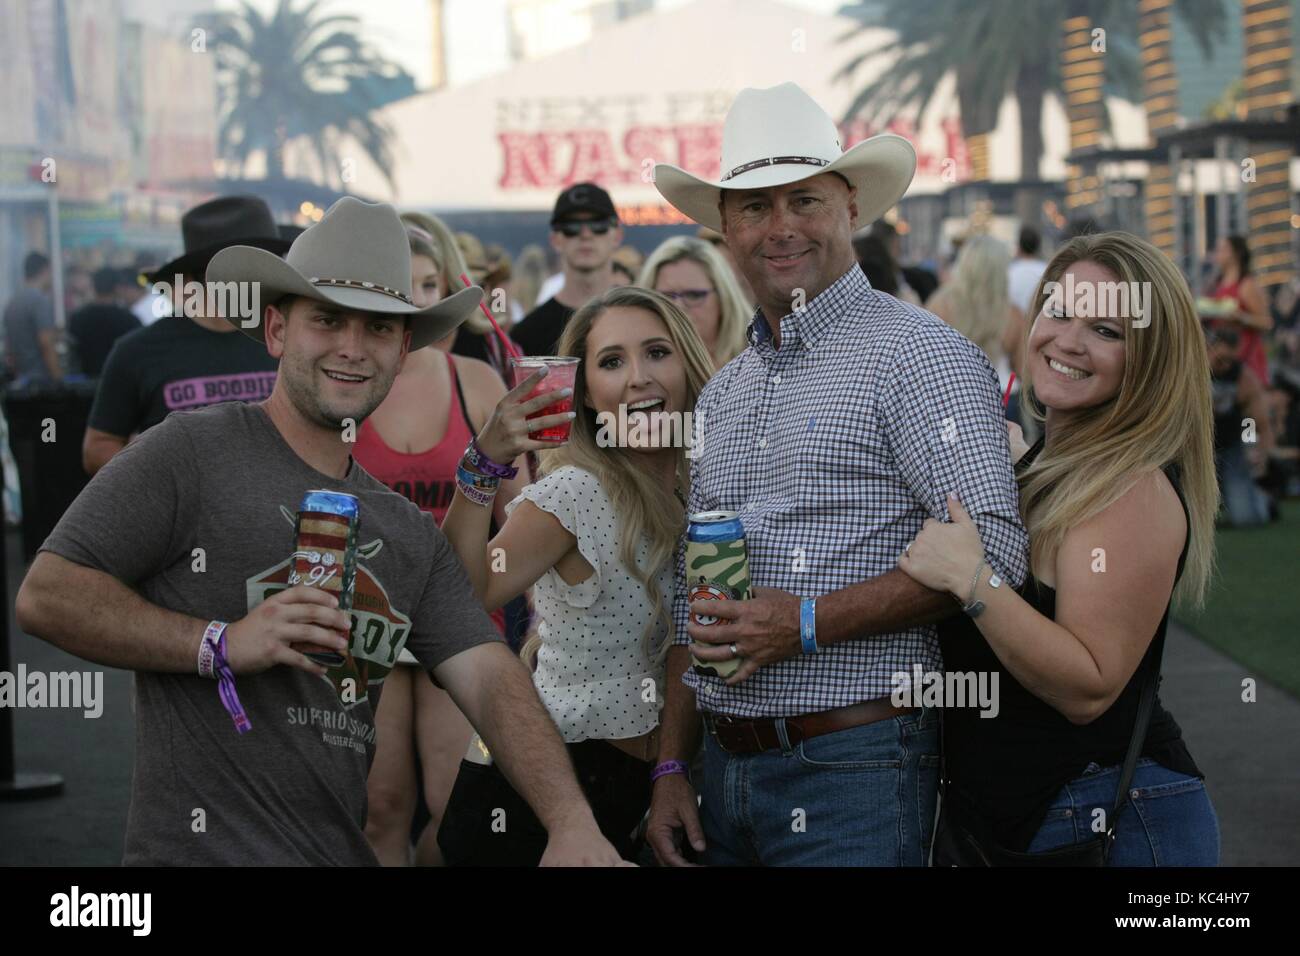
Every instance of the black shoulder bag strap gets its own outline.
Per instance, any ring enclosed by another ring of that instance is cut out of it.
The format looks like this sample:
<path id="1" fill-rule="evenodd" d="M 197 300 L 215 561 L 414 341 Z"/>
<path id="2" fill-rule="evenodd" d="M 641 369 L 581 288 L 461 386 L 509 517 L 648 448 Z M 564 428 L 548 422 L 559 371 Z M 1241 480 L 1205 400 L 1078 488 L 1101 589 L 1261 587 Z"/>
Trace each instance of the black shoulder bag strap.
<path id="1" fill-rule="evenodd" d="M 1133 731 L 1120 775 L 1114 806 L 1108 823 L 1102 855 L 1107 858 L 1114 841 L 1116 822 L 1130 795 L 1129 787 L 1144 745 L 1154 705 L 1163 654 L 1164 638 L 1162 634 L 1146 668 L 1147 672 L 1144 679 Z"/>
<path id="2" fill-rule="evenodd" d="M 1114 809 L 1107 831 L 1107 837 L 1103 850 L 1104 856 L 1108 854 L 1114 839 L 1115 820 L 1129 798 L 1129 787 L 1146 735 L 1154 705 L 1162 664 L 1168 613 L 1167 608 L 1165 619 L 1161 622 L 1162 630 L 1156 642 L 1143 686 L 1133 733 L 1122 771 Z M 1181 490 L 1176 467 L 1173 473 L 1167 475 L 1184 511 L 1188 524 L 1188 535 L 1179 558 L 1174 587 L 1176 588 L 1181 578 L 1190 542 L 1191 517 Z"/>

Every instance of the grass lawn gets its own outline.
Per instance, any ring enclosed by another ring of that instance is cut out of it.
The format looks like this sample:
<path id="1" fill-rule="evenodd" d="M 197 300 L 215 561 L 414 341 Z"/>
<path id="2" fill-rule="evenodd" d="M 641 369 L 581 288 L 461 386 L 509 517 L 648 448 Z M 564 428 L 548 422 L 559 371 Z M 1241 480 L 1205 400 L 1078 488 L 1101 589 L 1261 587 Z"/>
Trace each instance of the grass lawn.
<path id="1" fill-rule="evenodd" d="M 1300 500 L 1282 502 L 1282 521 L 1257 529 L 1220 529 L 1216 537 L 1218 571 L 1202 612 L 1180 614 L 1177 619 L 1200 638 L 1300 698 Z"/>

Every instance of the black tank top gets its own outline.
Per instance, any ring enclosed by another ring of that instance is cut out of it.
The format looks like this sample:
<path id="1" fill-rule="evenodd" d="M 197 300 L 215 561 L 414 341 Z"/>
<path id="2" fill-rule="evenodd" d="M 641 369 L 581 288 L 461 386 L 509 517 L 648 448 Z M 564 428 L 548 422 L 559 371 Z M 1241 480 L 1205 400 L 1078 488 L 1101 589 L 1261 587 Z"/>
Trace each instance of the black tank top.
<path id="1" fill-rule="evenodd" d="M 1235 362 L 1221 374 L 1211 376 L 1211 388 L 1215 434 L 1215 449 L 1220 450 L 1232 448 L 1240 444 L 1242 411 L 1239 402 L 1239 392 L 1242 364 Z"/>
<path id="2" fill-rule="evenodd" d="M 1006 848 L 1023 852 L 1040 828 L 1051 802 L 1065 784 L 1081 776 L 1091 762 L 1106 767 L 1122 764 L 1131 737 L 1145 675 L 1160 667 L 1169 613 L 1168 605 L 1140 666 L 1111 707 L 1093 722 L 1079 727 L 1023 687 L 1002 665 L 972 620 L 962 613 L 939 624 L 938 633 L 946 671 L 997 672 L 1000 709 L 995 718 L 981 717 L 978 708 L 948 708 L 944 714 L 945 799 L 954 820 L 982 840 L 991 840 Z M 1175 771 L 1203 779 L 1182 740 L 1180 728 L 1156 696 L 1142 754 Z M 1056 591 L 1037 581 L 1031 573 L 1018 593 L 1042 615 L 1055 620 Z M 1176 467 L 1170 466 L 1164 470 L 1187 513 Z M 1042 449 L 1042 439 L 1022 459 L 1019 468 L 1027 466 Z M 1176 585 L 1187 553 L 1186 541 L 1178 563 Z"/>

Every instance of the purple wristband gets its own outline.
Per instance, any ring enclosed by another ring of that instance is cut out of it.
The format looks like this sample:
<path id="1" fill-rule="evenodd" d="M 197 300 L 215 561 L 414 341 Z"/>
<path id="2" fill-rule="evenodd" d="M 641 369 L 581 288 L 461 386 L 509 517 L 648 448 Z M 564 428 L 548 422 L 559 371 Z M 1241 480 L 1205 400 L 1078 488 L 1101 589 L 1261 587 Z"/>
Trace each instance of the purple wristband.
<path id="1" fill-rule="evenodd" d="M 219 638 L 207 638 L 213 649 L 215 670 L 219 681 L 219 695 L 223 705 L 232 719 L 238 732 L 242 735 L 252 728 L 236 692 L 234 676 L 226 657 L 226 624 L 221 624 Z"/>
<path id="2" fill-rule="evenodd" d="M 651 781 L 654 782 L 660 777 L 672 774 L 688 774 L 689 768 L 687 764 L 681 761 L 675 760 L 669 760 L 661 763 L 654 768 L 651 774 Z"/>
<path id="3" fill-rule="evenodd" d="M 225 626 L 225 622 L 213 621 L 208 624 L 200 644 L 197 662 L 199 676 L 208 679 L 216 679 L 216 674 L 214 670 L 214 659 L 213 644 L 209 642 L 208 637 L 218 637 Z"/>
<path id="4" fill-rule="evenodd" d="M 462 459 L 471 466 L 480 470 L 485 474 L 506 479 L 512 479 L 516 477 L 518 469 L 512 466 L 498 464 L 486 456 L 477 444 L 476 438 L 472 437 Z"/>

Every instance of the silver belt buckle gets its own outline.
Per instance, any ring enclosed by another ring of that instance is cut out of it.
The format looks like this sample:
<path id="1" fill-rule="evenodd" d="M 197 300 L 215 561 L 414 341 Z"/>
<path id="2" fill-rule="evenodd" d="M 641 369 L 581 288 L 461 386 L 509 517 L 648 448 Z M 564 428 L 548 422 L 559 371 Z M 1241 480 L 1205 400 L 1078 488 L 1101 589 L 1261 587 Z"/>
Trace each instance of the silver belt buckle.
<path id="1" fill-rule="evenodd" d="M 718 733 L 717 729 L 720 724 L 724 726 L 732 723 L 732 718 L 726 715 L 716 715 L 707 711 L 701 712 L 705 728 L 710 735 L 712 735 L 720 748 L 727 752 L 727 748 L 723 746 L 718 738 Z"/>

